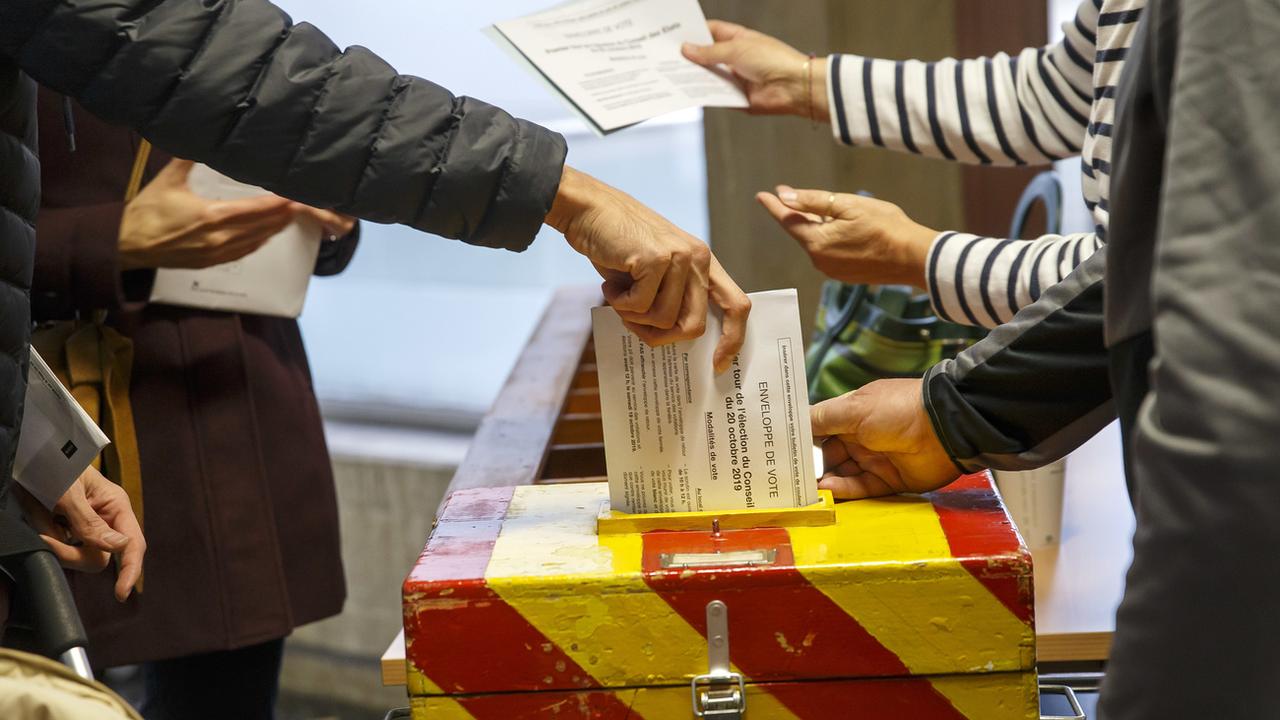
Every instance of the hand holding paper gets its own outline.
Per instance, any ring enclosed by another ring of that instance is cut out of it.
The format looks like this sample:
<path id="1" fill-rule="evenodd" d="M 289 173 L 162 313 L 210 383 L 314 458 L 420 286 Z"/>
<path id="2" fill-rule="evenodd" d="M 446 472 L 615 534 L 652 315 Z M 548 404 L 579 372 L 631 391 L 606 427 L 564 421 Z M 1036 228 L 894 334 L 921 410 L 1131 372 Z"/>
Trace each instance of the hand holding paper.
<path id="1" fill-rule="evenodd" d="M 188 187 L 188 179 L 194 166 L 191 161 L 174 159 L 125 208 L 121 224 L 119 250 L 122 268 L 205 268 L 237 260 L 253 252 L 293 221 L 295 213 L 292 201 L 273 195 L 269 195 L 226 201 L 216 201 L 200 197 Z"/>
<path id="2" fill-rule="evenodd" d="M 712 19 L 708 24 L 714 43 L 687 42 L 682 49 L 684 57 L 700 65 L 710 68 L 726 67 L 730 70 L 748 99 L 748 111 L 754 114 L 770 115 L 785 114 L 809 117 L 816 121 L 826 122 L 830 119 L 826 89 L 826 58 L 817 57 L 812 59 L 778 39 L 736 24 Z"/>
<path id="3" fill-rule="evenodd" d="M 713 360 L 716 371 L 722 373 L 741 346 L 751 302 L 720 266 L 705 244 L 687 234 L 630 196 L 571 168 L 566 168 L 556 200 L 545 221 L 565 235 L 570 245 L 590 259 L 605 280 L 603 290 L 605 298 L 618 313 L 623 324 L 652 346 L 698 338 L 706 330 L 709 300 L 724 314 L 723 329 Z"/>
<path id="4" fill-rule="evenodd" d="M 34 347 L 30 352 L 24 419 L 14 469 L 17 493 L 27 520 L 41 535 L 65 567 L 94 573 L 104 568 L 112 554 L 119 554 L 122 562 L 116 586 L 116 597 L 123 602 L 138 580 L 146 544 L 126 492 L 90 465 L 108 443 L 108 439 L 60 382 Z"/>
<path id="5" fill-rule="evenodd" d="M 261 188 L 243 184 L 202 165 L 176 160 L 127 207 L 121 235 L 122 256 L 128 244 L 138 244 L 159 270 L 153 285 L 151 302 L 216 310 L 295 318 L 300 315 L 324 234 L 347 234 L 355 221 L 331 211 L 312 208 L 272 195 Z M 141 227 L 141 241 L 133 241 L 132 227 Z M 131 224 L 130 213 L 139 219 Z"/>
<path id="6" fill-rule="evenodd" d="M 697 0 L 574 0 L 531 15 L 495 24 L 500 40 L 511 44 L 520 58 L 526 60 L 598 132 L 602 134 L 681 109 L 712 106 L 745 107 L 747 103 L 741 91 L 722 73 L 700 68 L 679 55 L 682 43 L 708 44 L 712 40 Z"/>

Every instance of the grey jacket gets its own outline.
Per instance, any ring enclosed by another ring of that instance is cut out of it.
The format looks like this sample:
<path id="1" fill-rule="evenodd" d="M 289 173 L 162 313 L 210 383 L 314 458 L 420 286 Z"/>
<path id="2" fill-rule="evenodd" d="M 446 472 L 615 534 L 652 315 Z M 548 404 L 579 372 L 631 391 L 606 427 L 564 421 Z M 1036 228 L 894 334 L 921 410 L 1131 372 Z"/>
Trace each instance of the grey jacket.
<path id="1" fill-rule="evenodd" d="M 1280 416 L 1280 121 L 1280 86 L 1275 77 L 1280 64 L 1280 4 L 1272 0 L 1156 0 L 1148 6 L 1119 89 L 1113 176 L 1111 236 L 1106 258 L 1095 257 L 1000 332 L 927 376 L 925 402 L 957 465 L 1023 468 L 1059 456 L 1088 438 L 1119 407 L 1129 482 L 1139 522 L 1100 709 L 1108 720 L 1179 718 L 1251 719 L 1277 716 L 1275 687 L 1280 671 Z"/>
<path id="2" fill-rule="evenodd" d="M 34 236 L 31 223 L 39 206 L 39 176 L 34 151 L 34 89 L 21 73 L 75 99 L 108 122 L 131 126 L 167 152 L 206 163 L 227 174 L 314 206 L 331 208 L 377 222 L 403 223 L 427 232 L 490 247 L 521 250 L 531 242 L 555 196 L 566 150 L 562 137 L 476 100 L 456 96 L 426 80 L 400 75 L 370 51 L 357 47 L 342 52 L 314 26 L 297 24 L 266 0 L 8 0 L 0 3 L 0 221 L 0 482 L 10 477 L 25 385 L 28 329 L 28 292 Z"/>

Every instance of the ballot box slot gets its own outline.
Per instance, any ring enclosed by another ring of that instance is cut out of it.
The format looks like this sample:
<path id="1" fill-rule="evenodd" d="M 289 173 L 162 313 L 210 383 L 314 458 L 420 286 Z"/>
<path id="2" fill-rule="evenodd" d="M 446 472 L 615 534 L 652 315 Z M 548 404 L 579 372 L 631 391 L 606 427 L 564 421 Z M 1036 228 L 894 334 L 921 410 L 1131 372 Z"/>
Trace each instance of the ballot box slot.
<path id="1" fill-rule="evenodd" d="M 768 528 L 816 527 L 833 525 L 836 517 L 834 499 L 830 490 L 820 489 L 818 503 L 796 508 L 765 508 L 741 510 L 632 514 L 614 510 L 607 504 L 601 507 L 597 520 L 597 532 L 602 535 L 664 531 L 703 531 L 718 535 L 723 531 Z"/>
<path id="2" fill-rule="evenodd" d="M 750 567 L 776 564 L 778 553 L 776 548 L 759 550 L 739 550 L 723 552 L 718 551 L 706 552 L 685 552 L 663 553 L 659 555 L 661 569 L 677 569 L 746 566 Z"/>

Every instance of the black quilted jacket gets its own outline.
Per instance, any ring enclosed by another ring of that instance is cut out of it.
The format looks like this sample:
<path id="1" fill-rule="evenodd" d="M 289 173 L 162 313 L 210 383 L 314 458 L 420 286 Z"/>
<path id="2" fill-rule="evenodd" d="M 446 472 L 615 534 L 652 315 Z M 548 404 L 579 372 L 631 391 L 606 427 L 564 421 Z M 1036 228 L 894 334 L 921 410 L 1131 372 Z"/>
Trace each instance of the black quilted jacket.
<path id="1" fill-rule="evenodd" d="M 36 157 L 35 86 L 19 72 L 14 64 L 0 56 L 0 556 L 26 552 L 39 546 L 39 539 L 17 519 L 17 508 L 7 503 L 7 480 L 11 471 L 21 417 L 26 375 L 29 320 L 29 294 L 35 239 L 34 223 L 39 205 L 40 174 Z"/>
<path id="2" fill-rule="evenodd" d="M 357 46 L 342 52 L 313 25 L 297 24 L 266 0 L 0 0 L 0 479 L 10 476 L 24 389 L 29 324 L 27 289 L 30 281 L 34 234 L 31 224 L 39 203 L 32 85 L 20 73 L 73 98 L 104 120 L 131 127 L 169 153 L 206 163 L 228 175 L 317 207 L 329 207 L 373 221 L 406 224 L 427 232 L 490 247 L 521 251 L 531 242 L 551 204 L 560 178 L 566 148 L 562 137 L 476 100 L 457 96 L 423 79 L 400 75 L 374 54 Z M 4 552 L 3 523 L 0 519 L 0 555 Z"/>

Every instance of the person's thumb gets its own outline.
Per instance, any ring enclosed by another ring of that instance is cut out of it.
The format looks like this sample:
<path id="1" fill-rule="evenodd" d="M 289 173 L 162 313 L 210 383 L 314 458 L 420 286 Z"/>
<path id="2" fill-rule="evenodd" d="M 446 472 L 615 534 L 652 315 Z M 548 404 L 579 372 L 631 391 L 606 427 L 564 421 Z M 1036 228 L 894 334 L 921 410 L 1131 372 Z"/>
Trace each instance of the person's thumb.
<path id="1" fill-rule="evenodd" d="M 733 49 L 731 43 L 722 42 L 704 46 L 691 43 L 683 43 L 681 50 L 685 58 L 700 65 L 709 66 L 730 62 L 733 55 Z"/>
<path id="2" fill-rule="evenodd" d="M 102 550 L 113 553 L 122 551 L 129 543 L 128 537 L 112 529 L 96 512 L 85 497 L 79 495 L 69 499 L 60 509 L 65 514 L 73 534 L 87 545 Z"/>
<path id="3" fill-rule="evenodd" d="M 777 194 L 782 203 L 788 207 L 799 212 L 809 213 L 823 217 L 838 217 L 848 201 L 846 195 L 823 190 L 797 189 L 785 185 L 781 185 L 776 188 Z"/>
<path id="4" fill-rule="evenodd" d="M 860 404 L 855 397 L 855 393 L 851 393 L 815 404 L 810 409 L 813 437 L 818 438 L 851 433 L 856 429 L 861 418 Z"/>

